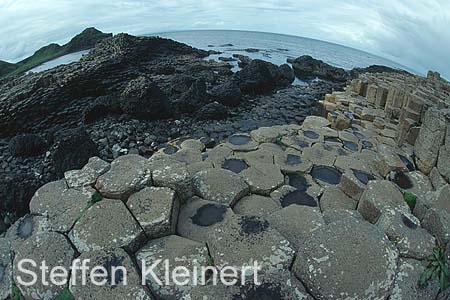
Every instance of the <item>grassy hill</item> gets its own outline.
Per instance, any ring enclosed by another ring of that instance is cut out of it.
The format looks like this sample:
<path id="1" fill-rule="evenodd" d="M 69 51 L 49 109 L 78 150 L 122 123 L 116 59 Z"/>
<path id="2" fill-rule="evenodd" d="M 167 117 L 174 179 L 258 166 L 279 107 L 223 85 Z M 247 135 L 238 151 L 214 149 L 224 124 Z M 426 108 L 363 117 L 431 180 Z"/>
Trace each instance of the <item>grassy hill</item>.
<path id="1" fill-rule="evenodd" d="M 97 42 L 113 35 L 110 33 L 104 33 L 94 28 L 86 28 L 84 31 L 72 38 L 70 42 L 62 46 L 55 43 L 50 44 L 38 50 L 31 56 L 15 64 L 2 61 L 0 61 L 0 77 L 19 74 L 27 71 L 41 64 L 67 54 L 89 49 L 94 47 Z"/>

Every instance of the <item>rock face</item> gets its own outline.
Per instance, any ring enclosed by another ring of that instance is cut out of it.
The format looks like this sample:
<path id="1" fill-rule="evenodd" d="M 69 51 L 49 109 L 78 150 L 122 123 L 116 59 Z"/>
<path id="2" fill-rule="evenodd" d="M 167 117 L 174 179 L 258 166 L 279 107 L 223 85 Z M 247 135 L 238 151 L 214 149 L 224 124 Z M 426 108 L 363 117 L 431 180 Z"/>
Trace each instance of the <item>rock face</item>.
<path id="1" fill-rule="evenodd" d="M 299 78 L 305 79 L 318 77 L 322 79 L 326 79 L 336 81 L 344 81 L 349 80 L 350 76 L 348 72 L 341 68 L 337 68 L 323 62 L 324 61 L 317 60 L 307 55 L 305 55 L 288 62 L 292 63 L 292 64 L 295 75 Z"/>
<path id="2" fill-rule="evenodd" d="M 22 135 L 18 135 L 11 139 L 9 143 L 9 150 L 12 156 L 35 156 L 41 154 L 45 151 L 47 146 L 46 142 L 43 138 L 38 135 L 34 134 L 24 134 Z"/>

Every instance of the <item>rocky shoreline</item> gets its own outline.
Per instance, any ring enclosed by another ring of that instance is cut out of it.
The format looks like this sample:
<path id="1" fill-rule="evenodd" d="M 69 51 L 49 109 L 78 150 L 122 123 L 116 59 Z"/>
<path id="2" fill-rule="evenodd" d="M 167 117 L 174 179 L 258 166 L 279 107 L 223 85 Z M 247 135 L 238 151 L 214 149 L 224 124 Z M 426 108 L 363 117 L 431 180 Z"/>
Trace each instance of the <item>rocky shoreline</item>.
<path id="1" fill-rule="evenodd" d="M 62 177 L 65 170 L 82 167 L 90 157 L 97 155 L 106 161 L 110 161 L 119 155 L 133 153 L 148 157 L 161 148 L 166 146 L 167 141 L 178 137 L 191 138 L 203 138 L 210 147 L 234 133 L 253 130 L 259 127 L 287 124 L 299 124 L 316 109 L 317 99 L 321 99 L 326 93 L 342 89 L 345 83 L 340 80 L 311 80 L 302 86 L 291 86 L 292 82 L 303 66 L 302 61 L 309 63 L 308 70 L 315 79 L 325 63 L 316 60 L 311 67 L 311 59 L 307 57 L 299 58 L 292 70 L 287 64 L 279 67 L 270 63 L 238 55 L 241 71 L 233 73 L 231 64 L 206 59 L 211 52 L 196 49 L 167 39 L 147 37 L 138 37 L 122 34 L 104 40 L 80 61 L 39 73 L 0 79 L 0 196 L 3 200 L 0 209 L 0 233 L 28 210 L 28 204 L 33 193 L 43 184 Z M 328 65 L 327 70 L 332 73 L 335 68 Z"/>
<path id="2" fill-rule="evenodd" d="M 30 204 L 30 214 L 17 221 L 1 239 L 4 269 L 15 279 L 17 275 L 17 261 L 28 256 L 54 264 L 63 261 L 68 265 L 77 256 L 95 261 L 118 263 L 139 279 L 141 269 L 132 262 L 143 259 L 150 261 L 160 258 L 189 265 L 203 263 L 220 270 L 226 266 L 247 264 L 255 259 L 263 264 L 262 285 L 224 286 L 160 286 L 149 276 L 144 287 L 136 282 L 120 287 L 35 286 L 31 288 L 14 283 L 27 300 L 33 294 L 46 295 L 50 299 L 67 292 L 76 299 L 206 299 L 311 299 L 448 299 L 449 295 L 442 280 L 431 276 L 434 264 L 423 264 L 434 256 L 436 263 L 450 264 L 450 191 L 448 167 L 450 116 L 448 93 L 450 85 L 432 73 L 426 78 L 404 74 L 378 73 L 361 75 L 346 86 L 345 91 L 327 94 L 321 103 L 325 117 L 307 116 L 301 125 L 296 124 L 261 127 L 252 131 L 232 134 L 222 143 L 209 147 L 199 139 L 176 138 L 148 158 L 134 154 L 121 155 L 110 163 L 94 156 L 83 168 L 66 172 L 63 179 L 46 184 L 34 195 Z M 409 121 L 415 117 L 414 127 Z M 11 282 L 0 282 L 5 286 Z"/>

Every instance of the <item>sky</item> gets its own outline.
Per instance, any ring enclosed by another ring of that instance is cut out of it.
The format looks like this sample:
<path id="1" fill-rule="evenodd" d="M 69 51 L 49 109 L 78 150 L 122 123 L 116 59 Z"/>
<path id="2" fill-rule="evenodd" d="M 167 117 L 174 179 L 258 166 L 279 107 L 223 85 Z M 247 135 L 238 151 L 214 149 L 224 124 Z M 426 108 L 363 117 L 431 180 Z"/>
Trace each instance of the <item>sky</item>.
<path id="1" fill-rule="evenodd" d="M 430 69 L 438 71 L 446 78 L 450 80 L 450 0 L 240 0 L 62 0 L 0 0 L 0 60 L 15 62 L 28 56 L 41 47 L 52 42 L 64 43 L 87 27 L 93 26 L 105 32 L 139 34 L 184 30 L 213 29 L 247 30 L 279 33 L 307 37 L 345 45 L 387 58 L 424 74 Z"/>

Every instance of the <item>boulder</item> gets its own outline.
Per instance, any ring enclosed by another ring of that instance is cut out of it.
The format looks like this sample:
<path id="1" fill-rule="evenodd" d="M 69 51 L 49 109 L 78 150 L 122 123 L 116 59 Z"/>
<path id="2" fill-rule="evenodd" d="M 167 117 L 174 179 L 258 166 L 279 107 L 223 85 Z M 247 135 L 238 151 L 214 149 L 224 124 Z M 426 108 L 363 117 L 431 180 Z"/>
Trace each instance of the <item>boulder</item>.
<path id="1" fill-rule="evenodd" d="M 47 142 L 40 136 L 36 134 L 22 134 L 14 137 L 10 140 L 8 147 L 9 147 L 9 151 L 12 156 L 20 156 L 24 157 L 37 156 L 42 154 L 46 151 L 47 147 Z"/>
<path id="2" fill-rule="evenodd" d="M 227 108 L 227 107 L 220 103 L 216 102 L 212 102 L 212 103 L 207 104 L 200 108 L 196 114 L 197 117 L 201 119 L 221 120 L 226 118 L 229 116 L 229 112 Z"/>
<path id="3" fill-rule="evenodd" d="M 153 182 L 155 186 L 172 188 L 172 190 L 176 191 L 177 197 L 184 202 L 186 199 L 190 198 L 193 194 L 193 190 L 192 179 L 190 174 L 184 164 L 177 161 L 173 161 L 166 159 L 164 159 L 157 162 L 153 160 L 153 164 L 151 166 L 153 178 Z"/>
<path id="4" fill-rule="evenodd" d="M 389 296 L 395 277 L 397 266 L 398 252 L 385 235 L 380 232 L 376 227 L 364 221 L 348 217 L 339 221 L 333 222 L 316 230 L 312 236 L 303 243 L 298 252 L 293 267 L 294 274 L 303 282 L 310 293 L 317 299 L 330 299 L 338 297 L 342 299 L 385 299 Z"/>
<path id="5" fill-rule="evenodd" d="M 94 186 L 99 176 L 100 176 L 107 172 L 110 168 L 110 164 L 97 157 L 93 157 L 89 159 L 87 164 L 80 170 L 74 170 L 66 171 L 64 175 L 67 184 L 69 188 L 79 189 L 85 187 Z"/>
<path id="6" fill-rule="evenodd" d="M 66 171 L 82 168 L 88 161 L 92 157 L 98 155 L 98 148 L 84 128 L 77 128 L 75 129 L 65 130 L 57 132 L 54 137 L 54 143 L 49 150 L 51 154 L 51 162 L 56 174 L 59 178 L 63 178 Z"/>
<path id="7" fill-rule="evenodd" d="M 349 73 L 345 70 L 341 68 L 334 67 L 320 60 L 317 60 L 307 55 L 305 55 L 289 61 L 292 65 L 295 74 L 298 78 L 303 79 L 313 79 L 316 77 L 327 80 L 335 81 L 340 82 L 344 82 L 350 79 Z"/>
<path id="8" fill-rule="evenodd" d="M 284 181 L 284 177 L 279 167 L 276 165 L 269 163 L 259 163 L 258 165 L 254 165 L 242 171 L 240 174 L 244 179 L 250 188 L 250 192 L 255 194 L 266 195 L 268 196 L 274 190 L 283 185 Z"/>
<path id="9" fill-rule="evenodd" d="M 357 206 L 357 201 L 351 198 L 345 194 L 342 190 L 337 187 L 333 186 L 324 187 L 324 191 L 320 199 L 320 207 L 322 211 L 326 211 L 330 210 L 339 209 L 355 210 Z"/>
<path id="10" fill-rule="evenodd" d="M 124 113 L 130 116 L 141 119 L 160 119 L 166 116 L 170 115 L 170 106 L 167 98 L 156 84 L 152 82 L 147 78 L 143 76 L 137 78 L 130 81 L 121 94 L 122 98 L 120 101 L 120 106 L 123 112 Z"/>
<path id="11" fill-rule="evenodd" d="M 191 85 L 178 99 L 174 100 L 172 104 L 175 111 L 179 113 L 192 113 L 198 110 L 208 103 L 208 96 L 206 92 L 206 84 L 204 79 L 196 79 Z"/>
<path id="12" fill-rule="evenodd" d="M 10 242 L 12 251 L 17 251 L 20 247 L 26 240 L 30 239 L 39 234 L 45 233 L 50 231 L 50 225 L 48 221 L 47 217 L 41 216 L 35 216 L 27 214 L 15 222 L 8 230 L 5 235 L 5 238 Z"/>
<path id="13" fill-rule="evenodd" d="M 264 216 L 268 215 L 280 209 L 282 207 L 271 198 L 258 195 L 251 195 L 245 197 L 238 201 L 233 208 L 233 211 L 237 214 L 243 215 Z"/>
<path id="14" fill-rule="evenodd" d="M 235 107 L 239 105 L 241 100 L 242 94 L 238 84 L 232 81 L 228 81 L 211 89 L 209 93 L 213 100 L 226 106 Z"/>

